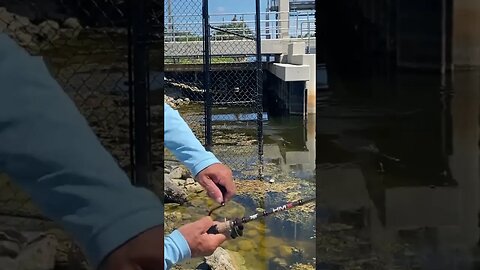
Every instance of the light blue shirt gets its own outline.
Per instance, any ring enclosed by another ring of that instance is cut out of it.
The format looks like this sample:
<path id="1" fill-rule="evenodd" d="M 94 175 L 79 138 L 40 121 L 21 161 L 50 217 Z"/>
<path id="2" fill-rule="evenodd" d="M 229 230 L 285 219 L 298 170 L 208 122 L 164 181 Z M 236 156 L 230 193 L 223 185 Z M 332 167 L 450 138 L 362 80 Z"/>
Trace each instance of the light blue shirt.
<path id="1" fill-rule="evenodd" d="M 132 186 L 128 177 L 104 148 L 74 104 L 51 75 L 40 57 L 32 57 L 5 34 L 0 34 L 0 171 L 5 173 L 29 194 L 45 215 L 58 223 L 73 236 L 77 243 L 82 247 L 93 267 L 97 267 L 108 254 L 133 237 L 146 230 L 163 224 L 163 204 L 151 191 Z M 218 162 L 214 156 L 203 148 L 178 113 L 167 106 L 165 110 L 165 145 L 195 174 L 212 164 Z M 190 257 L 190 250 L 186 241 L 179 232 L 175 231 L 164 239 L 165 247 L 165 266 L 169 266 Z"/>

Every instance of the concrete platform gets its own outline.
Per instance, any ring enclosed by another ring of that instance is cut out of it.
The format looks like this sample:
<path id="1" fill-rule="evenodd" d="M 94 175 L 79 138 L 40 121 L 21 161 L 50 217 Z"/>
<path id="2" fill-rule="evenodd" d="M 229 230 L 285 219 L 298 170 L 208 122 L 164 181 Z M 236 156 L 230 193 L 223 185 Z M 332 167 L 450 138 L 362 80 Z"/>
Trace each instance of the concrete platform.
<path id="1" fill-rule="evenodd" d="M 310 66 L 306 65 L 298 65 L 279 63 L 273 63 L 271 66 L 270 70 L 272 73 L 283 81 L 287 82 L 296 81 L 308 81 L 310 78 Z"/>

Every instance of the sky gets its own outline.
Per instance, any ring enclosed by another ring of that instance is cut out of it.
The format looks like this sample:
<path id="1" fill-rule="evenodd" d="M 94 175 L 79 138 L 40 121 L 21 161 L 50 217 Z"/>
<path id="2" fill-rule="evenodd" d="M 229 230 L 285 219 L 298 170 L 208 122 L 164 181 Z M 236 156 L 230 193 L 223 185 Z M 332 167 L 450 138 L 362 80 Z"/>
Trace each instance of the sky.
<path id="1" fill-rule="evenodd" d="M 255 0 L 209 0 L 209 9 L 211 14 L 220 13 L 246 13 L 255 12 Z M 261 12 L 265 12 L 267 0 L 260 0 L 261 8 Z"/>

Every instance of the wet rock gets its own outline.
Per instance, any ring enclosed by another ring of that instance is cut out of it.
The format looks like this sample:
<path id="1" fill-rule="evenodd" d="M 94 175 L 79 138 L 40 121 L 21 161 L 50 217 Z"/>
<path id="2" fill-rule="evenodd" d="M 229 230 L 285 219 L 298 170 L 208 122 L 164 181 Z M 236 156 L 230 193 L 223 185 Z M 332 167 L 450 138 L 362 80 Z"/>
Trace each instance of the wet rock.
<path id="1" fill-rule="evenodd" d="M 257 237 L 259 233 L 258 232 L 258 231 L 254 229 L 250 229 L 246 231 L 245 232 L 245 236 L 250 237 Z"/>
<path id="2" fill-rule="evenodd" d="M 315 269 L 314 265 L 307 264 L 295 263 L 296 264 L 292 265 L 291 269 L 294 270 L 313 270 Z"/>
<path id="3" fill-rule="evenodd" d="M 264 238 L 262 242 L 260 242 L 260 245 L 267 248 L 272 248 L 278 246 L 282 244 L 282 241 L 278 238 L 270 236 L 268 236 Z"/>
<path id="4" fill-rule="evenodd" d="M 269 261 L 270 266 L 269 269 L 286 270 L 288 269 L 288 265 L 287 261 L 283 258 L 278 258 L 278 257 L 273 259 Z"/>
<path id="5" fill-rule="evenodd" d="M 292 255 L 293 249 L 292 247 L 284 245 L 281 246 L 280 245 L 278 249 L 280 254 L 283 257 L 290 257 Z"/>
<path id="6" fill-rule="evenodd" d="M 187 197 L 187 193 L 185 191 L 182 187 L 178 185 L 178 182 L 176 182 L 172 179 L 170 175 L 166 174 L 164 174 L 164 191 L 165 201 L 168 202 L 173 202 L 181 204 L 183 204 L 188 201 Z"/>

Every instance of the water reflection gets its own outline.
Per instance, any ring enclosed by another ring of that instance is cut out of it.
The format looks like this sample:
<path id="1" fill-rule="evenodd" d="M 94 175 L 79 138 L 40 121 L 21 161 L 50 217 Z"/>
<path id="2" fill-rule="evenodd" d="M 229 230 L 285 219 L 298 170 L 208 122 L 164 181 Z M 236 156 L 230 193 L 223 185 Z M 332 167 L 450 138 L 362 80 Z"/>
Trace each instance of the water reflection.
<path id="1" fill-rule="evenodd" d="M 315 179 L 314 173 L 315 171 L 315 119 L 313 114 L 305 119 L 295 116 L 287 116 L 271 117 L 271 120 L 266 123 L 264 133 L 264 158 L 275 163 L 282 168 L 282 171 L 303 179 Z"/>
<path id="2" fill-rule="evenodd" d="M 367 251 L 356 245 L 354 254 L 341 250 L 340 257 L 334 257 L 328 252 L 322 252 L 322 230 L 318 229 L 320 239 L 317 254 L 318 260 L 323 266 L 318 269 L 333 269 L 345 263 L 341 259 L 351 263 L 360 258 L 364 260 L 361 269 L 371 269 L 374 265 L 383 269 L 433 269 L 437 270 L 468 269 L 478 269 L 480 256 L 478 247 L 479 239 L 480 176 L 479 153 L 479 103 L 480 78 L 478 72 L 464 71 L 455 73 L 452 94 L 438 92 L 438 78 L 426 75 L 399 77 L 403 83 L 395 85 L 396 93 L 391 99 L 372 97 L 367 106 L 360 109 L 358 104 L 341 100 L 326 106 L 325 113 L 319 112 L 318 135 L 319 153 L 318 186 L 325 209 L 319 227 L 340 223 L 354 226 L 350 235 L 368 243 Z M 328 117 L 339 111 L 358 117 Z M 397 163 L 387 159 L 383 154 L 398 158 Z M 411 100 L 403 99 L 406 92 Z M 420 90 L 416 94 L 412 89 Z M 390 112 L 385 107 L 393 108 Z"/>

